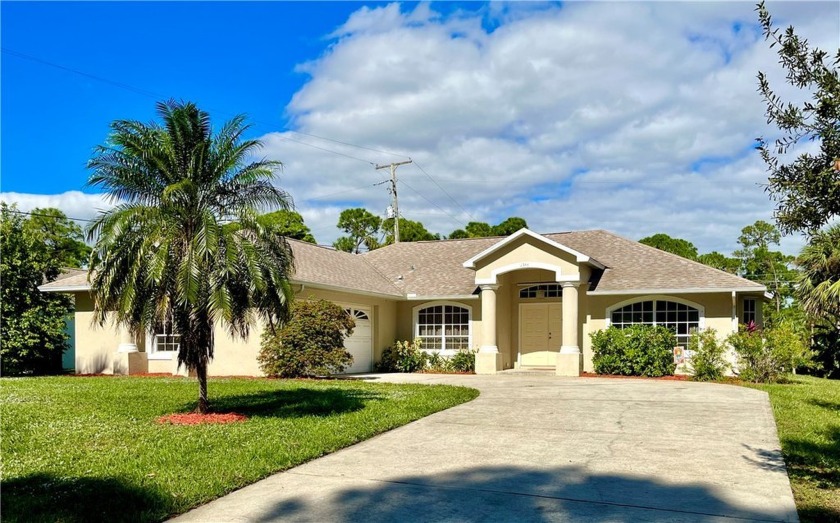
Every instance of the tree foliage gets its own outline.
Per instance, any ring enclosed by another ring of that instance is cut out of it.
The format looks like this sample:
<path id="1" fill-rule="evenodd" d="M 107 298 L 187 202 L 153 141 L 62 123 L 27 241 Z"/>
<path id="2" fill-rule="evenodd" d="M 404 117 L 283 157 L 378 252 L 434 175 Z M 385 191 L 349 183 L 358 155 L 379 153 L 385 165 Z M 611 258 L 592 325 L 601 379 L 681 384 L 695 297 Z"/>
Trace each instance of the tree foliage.
<path id="1" fill-rule="evenodd" d="M 3 375 L 40 374 L 52 373 L 61 371 L 61 356 L 66 349 L 65 318 L 73 309 L 70 297 L 59 293 L 42 293 L 37 287 L 57 278 L 63 265 L 79 266 L 84 252 L 77 239 L 83 232 L 58 209 L 38 209 L 37 213 L 45 216 L 24 218 L 15 207 L 1 203 L 0 208 L 0 275 L 2 282 L 2 321 L 0 325 L 0 361 Z"/>
<path id="2" fill-rule="evenodd" d="M 814 232 L 840 214 L 840 76 L 837 69 L 840 64 L 840 48 L 833 59 L 827 52 L 810 46 L 807 40 L 796 34 L 792 25 L 783 31 L 773 26 L 773 21 L 762 0 L 757 9 L 760 23 L 766 40 L 777 49 L 780 64 L 785 71 L 788 84 L 804 92 L 809 99 L 800 103 L 786 102 L 772 89 L 765 73 L 758 72 L 759 90 L 765 102 L 767 122 L 776 126 L 782 135 L 772 143 L 760 137 L 758 148 L 769 172 L 768 192 L 776 202 L 775 216 L 781 230 L 786 233 L 798 231 Z M 783 163 L 783 156 L 803 140 L 819 143 L 815 152 L 802 152 L 788 163 Z"/>
<path id="3" fill-rule="evenodd" d="M 712 252 L 699 255 L 696 261 L 731 274 L 738 274 L 741 264 L 737 258 L 728 257 L 716 251 L 712 251 Z"/>
<path id="4" fill-rule="evenodd" d="M 285 239 L 259 223 L 257 208 L 289 208 L 289 196 L 271 183 L 279 162 L 263 160 L 250 161 L 261 142 L 241 138 L 247 129 L 243 116 L 234 117 L 214 134 L 209 115 L 191 103 L 169 101 L 156 104 L 162 124 L 120 120 L 113 122 L 108 145 L 98 146 L 87 166 L 93 171 L 88 184 L 104 190 L 118 205 L 99 216 L 89 229 L 89 236 L 95 239 L 91 284 L 95 319 L 101 326 L 112 319 L 136 335 L 169 324 L 180 336 L 178 363 L 197 373 L 199 384 L 198 411 L 208 411 L 206 367 L 213 356 L 215 324 L 224 325 L 231 336 L 245 339 L 256 316 L 273 325 L 286 321 L 293 294 L 288 279 L 292 266 L 292 253 Z M 228 221 L 238 222 L 238 227 L 223 226 Z"/>
<path id="5" fill-rule="evenodd" d="M 353 208 L 343 210 L 340 215 L 337 226 L 348 234 L 343 238 L 349 238 L 346 240 L 339 238 L 333 245 L 336 249 L 359 254 L 363 245 L 368 250 L 373 250 L 379 247 L 378 235 L 382 222 L 381 218 L 362 208 Z"/>
<path id="6" fill-rule="evenodd" d="M 264 214 L 258 217 L 258 222 L 264 227 L 272 229 L 277 233 L 285 237 L 315 244 L 317 243 L 309 228 L 304 222 L 304 220 L 300 213 L 286 209 L 282 209 L 276 211 Z"/>
<path id="7" fill-rule="evenodd" d="M 698 256 L 698 252 L 694 244 L 686 240 L 679 238 L 675 238 L 663 233 L 659 233 L 646 237 L 639 240 L 640 243 L 692 260 L 696 260 Z"/>
<path id="8" fill-rule="evenodd" d="M 354 319 L 340 306 L 328 301 L 311 299 L 298 301 L 293 304 L 289 321 L 281 329 L 268 329 L 264 332 L 258 362 L 266 376 L 288 378 L 323 376 L 341 372 L 353 363 L 352 355 L 344 348 L 344 339 L 351 335 L 355 324 Z"/>
<path id="9" fill-rule="evenodd" d="M 840 328 L 840 224 L 836 224 L 812 235 L 810 241 L 802 250 L 795 262 L 801 270 L 796 289 L 796 294 L 806 312 Z"/>
<path id="10" fill-rule="evenodd" d="M 400 236 L 400 242 L 406 242 L 427 241 L 440 239 L 440 235 L 429 232 L 421 222 L 406 219 L 401 217 L 399 222 Z M 382 221 L 381 229 L 384 234 L 384 240 L 381 245 L 391 245 L 394 241 L 394 218 L 389 218 Z"/>
<path id="11" fill-rule="evenodd" d="M 523 218 L 514 216 L 508 218 L 496 225 L 492 226 L 485 222 L 470 221 L 464 229 L 456 229 L 449 234 L 448 239 L 479 238 L 497 236 L 508 236 L 513 234 L 523 228 L 527 228 L 527 223 Z"/>
<path id="12" fill-rule="evenodd" d="M 779 230 L 773 225 L 765 221 L 760 220 L 743 228 L 738 240 L 741 247 L 732 254 L 741 261 L 740 275 L 746 278 L 765 285 L 773 295 L 774 306 L 774 312 L 779 313 L 793 294 L 793 282 L 796 276 L 795 272 L 791 267 L 794 258 L 776 250 L 771 250 L 771 246 L 778 245 L 781 237 Z"/>
<path id="13" fill-rule="evenodd" d="M 496 225 L 492 229 L 493 235 L 500 236 L 508 236 L 513 234 L 523 228 L 527 228 L 527 223 L 522 217 L 510 217 Z"/>

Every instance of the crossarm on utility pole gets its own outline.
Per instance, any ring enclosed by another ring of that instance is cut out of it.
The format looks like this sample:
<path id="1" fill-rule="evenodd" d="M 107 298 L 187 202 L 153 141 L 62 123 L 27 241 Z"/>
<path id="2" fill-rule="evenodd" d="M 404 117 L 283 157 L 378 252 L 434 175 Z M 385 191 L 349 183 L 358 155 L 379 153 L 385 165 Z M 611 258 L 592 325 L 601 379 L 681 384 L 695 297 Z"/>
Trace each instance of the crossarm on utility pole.
<path id="1" fill-rule="evenodd" d="M 399 228 L 399 210 L 397 192 L 397 183 L 396 170 L 397 166 L 413 163 L 411 159 L 408 160 L 401 162 L 392 163 L 384 165 L 376 165 L 374 169 L 378 170 L 386 168 L 390 168 L 391 180 L 391 190 L 393 197 L 394 219 L 394 243 L 400 243 Z"/>

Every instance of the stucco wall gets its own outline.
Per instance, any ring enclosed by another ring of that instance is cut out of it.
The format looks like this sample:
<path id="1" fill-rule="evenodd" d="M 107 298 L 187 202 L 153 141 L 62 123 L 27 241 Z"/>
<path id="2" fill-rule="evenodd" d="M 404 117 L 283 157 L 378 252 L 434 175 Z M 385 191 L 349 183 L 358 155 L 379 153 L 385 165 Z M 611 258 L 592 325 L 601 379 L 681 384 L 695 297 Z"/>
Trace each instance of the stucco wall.
<path id="1" fill-rule="evenodd" d="M 564 251 L 551 246 L 527 236 L 523 236 L 492 253 L 488 257 L 476 263 L 476 278 L 483 280 L 492 278 L 493 272 L 505 267 L 514 266 L 520 266 L 524 263 L 541 263 L 559 266 L 563 277 L 575 278 L 578 274 L 578 267 L 575 257 Z"/>
<path id="2" fill-rule="evenodd" d="M 75 293 L 75 319 L 74 323 L 75 347 L 75 372 L 79 374 L 110 374 L 127 372 L 127 363 L 124 358 L 117 356 L 116 352 L 121 341 L 120 330 L 111 323 L 101 327 L 93 323 L 93 300 L 88 292 Z M 143 339 L 135 341 L 141 351 L 144 347 Z"/>
<path id="3" fill-rule="evenodd" d="M 635 295 L 616 295 L 612 296 L 594 295 L 587 296 L 586 320 L 583 326 L 582 349 L 584 357 L 584 370 L 590 372 L 594 370 L 592 363 L 592 354 L 590 334 L 606 327 L 606 310 L 618 304 L 629 300 L 636 301 L 643 301 L 649 299 L 659 299 L 678 298 L 701 305 L 704 309 L 704 327 L 716 329 L 718 338 L 722 340 L 732 332 L 732 300 L 730 291 L 721 293 L 711 293 L 656 295 L 641 294 Z"/>
<path id="4" fill-rule="evenodd" d="M 93 313 L 93 302 L 88 292 L 76 293 L 75 331 L 76 347 L 75 365 L 77 373 L 126 373 L 128 369 L 128 356 L 116 353 L 121 340 L 119 331 L 112 323 L 100 328 L 91 324 Z M 258 323 L 253 325 L 247 341 L 231 337 L 221 325 L 216 325 L 214 358 L 207 369 L 210 376 L 228 376 L 233 375 L 258 376 L 262 374 L 256 361 L 264 326 Z M 373 320 L 373 360 L 379 361 L 382 348 L 391 344 L 396 337 L 396 302 L 388 299 L 305 287 L 297 292 L 297 299 L 322 298 L 344 305 L 356 305 L 371 309 Z M 135 340 L 141 354 L 132 361 L 143 360 L 143 371 L 154 373 L 175 373 L 177 367 L 175 355 L 153 355 L 148 359 L 145 335 Z M 184 369 L 180 369 L 179 374 L 185 374 Z"/>

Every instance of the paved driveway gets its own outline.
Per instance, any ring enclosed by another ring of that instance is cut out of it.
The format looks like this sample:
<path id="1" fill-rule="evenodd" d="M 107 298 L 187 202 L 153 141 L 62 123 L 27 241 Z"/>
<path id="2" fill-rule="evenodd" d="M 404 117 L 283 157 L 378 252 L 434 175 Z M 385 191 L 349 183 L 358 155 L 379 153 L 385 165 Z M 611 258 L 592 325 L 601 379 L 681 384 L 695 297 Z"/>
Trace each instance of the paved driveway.
<path id="1" fill-rule="evenodd" d="M 352 522 L 405 521 L 677 521 L 750 520 L 797 521 L 796 512 L 767 395 L 763 392 L 732 386 L 686 382 L 514 375 L 482 376 L 378 375 L 375 379 L 392 381 L 461 384 L 478 388 L 482 392 L 477 400 L 426 418 L 328 456 L 271 477 L 181 516 L 177 521 L 329 521 Z"/>

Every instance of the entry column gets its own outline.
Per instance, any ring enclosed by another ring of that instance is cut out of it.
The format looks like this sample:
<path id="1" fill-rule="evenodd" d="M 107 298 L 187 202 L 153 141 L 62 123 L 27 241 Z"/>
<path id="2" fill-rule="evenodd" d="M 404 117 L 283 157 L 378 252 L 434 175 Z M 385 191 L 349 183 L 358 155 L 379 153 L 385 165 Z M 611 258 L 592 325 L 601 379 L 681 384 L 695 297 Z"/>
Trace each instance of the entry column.
<path id="1" fill-rule="evenodd" d="M 575 282 L 563 282 L 562 301 L 562 345 L 557 359 L 556 376 L 579 376 L 582 368 L 582 355 L 580 349 L 578 337 L 579 327 L 578 323 L 579 309 L 578 289 L 579 283 Z"/>
<path id="2" fill-rule="evenodd" d="M 476 355 L 476 374 L 494 374 L 501 370 L 502 366 L 502 356 L 499 352 L 497 344 L 496 319 L 496 292 L 499 287 L 499 284 L 485 284 L 480 285 L 482 334 L 482 342 L 479 351 Z"/>

